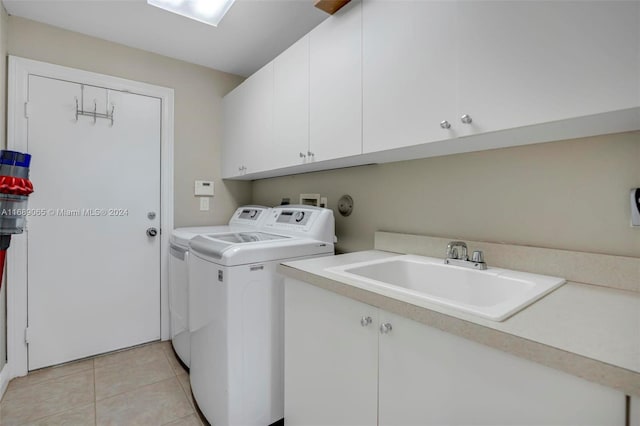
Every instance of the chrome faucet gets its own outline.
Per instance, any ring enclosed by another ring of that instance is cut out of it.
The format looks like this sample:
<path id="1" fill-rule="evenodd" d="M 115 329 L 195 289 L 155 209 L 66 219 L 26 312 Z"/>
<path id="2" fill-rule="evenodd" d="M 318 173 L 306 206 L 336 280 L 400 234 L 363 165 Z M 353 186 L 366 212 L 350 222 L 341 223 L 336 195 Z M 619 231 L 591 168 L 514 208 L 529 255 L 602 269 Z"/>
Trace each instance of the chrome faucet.
<path id="1" fill-rule="evenodd" d="M 487 266 L 484 260 L 483 252 L 479 250 L 474 251 L 471 259 L 469 261 L 467 244 L 462 241 L 451 241 L 447 246 L 447 254 L 444 263 L 450 265 L 460 266 L 465 267 L 482 270 L 486 270 Z"/>
<path id="2" fill-rule="evenodd" d="M 467 246 L 465 242 L 461 241 L 451 241 L 447 246 L 447 259 L 468 260 L 467 250 Z"/>

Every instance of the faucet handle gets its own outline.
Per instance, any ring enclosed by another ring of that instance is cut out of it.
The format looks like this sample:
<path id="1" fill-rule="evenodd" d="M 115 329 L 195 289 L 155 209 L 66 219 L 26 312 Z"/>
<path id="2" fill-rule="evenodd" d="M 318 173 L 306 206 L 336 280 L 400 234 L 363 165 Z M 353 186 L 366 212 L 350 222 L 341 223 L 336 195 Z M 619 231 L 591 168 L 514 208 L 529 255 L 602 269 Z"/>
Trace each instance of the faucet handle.
<path id="1" fill-rule="evenodd" d="M 447 258 L 451 259 L 468 260 L 467 251 L 467 246 L 465 242 L 461 241 L 451 241 L 447 246 Z"/>
<path id="2" fill-rule="evenodd" d="M 484 263 L 484 258 L 483 253 L 481 250 L 477 250 L 473 252 L 472 257 L 472 262 L 479 263 Z"/>

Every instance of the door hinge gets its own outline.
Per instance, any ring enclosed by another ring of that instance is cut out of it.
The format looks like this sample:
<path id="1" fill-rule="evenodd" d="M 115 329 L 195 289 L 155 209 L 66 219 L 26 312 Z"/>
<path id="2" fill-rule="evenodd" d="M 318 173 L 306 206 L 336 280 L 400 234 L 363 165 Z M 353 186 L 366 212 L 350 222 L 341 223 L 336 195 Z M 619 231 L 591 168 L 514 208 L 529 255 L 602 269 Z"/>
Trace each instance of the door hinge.
<path id="1" fill-rule="evenodd" d="M 24 335 L 25 341 L 25 343 L 28 344 L 30 343 L 31 334 L 30 333 L 30 328 L 26 326 Z"/>
<path id="2" fill-rule="evenodd" d="M 25 118 L 29 118 L 30 112 L 30 106 L 29 102 L 25 102 L 24 105 L 24 116 Z"/>

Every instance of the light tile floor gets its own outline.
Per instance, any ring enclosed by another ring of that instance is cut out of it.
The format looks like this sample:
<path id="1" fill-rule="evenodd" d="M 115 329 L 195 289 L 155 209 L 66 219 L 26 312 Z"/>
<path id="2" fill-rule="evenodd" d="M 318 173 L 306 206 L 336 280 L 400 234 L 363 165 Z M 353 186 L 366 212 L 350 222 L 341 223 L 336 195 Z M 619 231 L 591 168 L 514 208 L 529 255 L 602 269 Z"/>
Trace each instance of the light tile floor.
<path id="1" fill-rule="evenodd" d="M 131 349 L 33 372 L 24 377 L 12 380 L 0 404 L 0 426 L 34 425 L 69 425 L 76 426 L 93 425 L 144 426 L 167 425 L 194 426 L 204 424 L 195 409 L 191 393 L 188 374 L 176 357 L 169 342 L 158 342 Z"/>

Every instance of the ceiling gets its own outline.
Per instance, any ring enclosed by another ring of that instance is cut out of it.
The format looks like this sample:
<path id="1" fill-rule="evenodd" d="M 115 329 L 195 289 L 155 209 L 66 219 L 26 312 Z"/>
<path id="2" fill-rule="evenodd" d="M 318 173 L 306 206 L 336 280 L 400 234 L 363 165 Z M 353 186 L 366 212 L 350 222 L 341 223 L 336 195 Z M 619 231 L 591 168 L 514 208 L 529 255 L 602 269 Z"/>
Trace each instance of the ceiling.
<path id="1" fill-rule="evenodd" d="M 237 0 L 217 28 L 148 5 L 144 0 L 2 0 L 9 14 L 37 21 L 92 36 L 238 75 L 248 76 L 264 65 L 329 16 L 313 6 L 313 0 Z"/>

